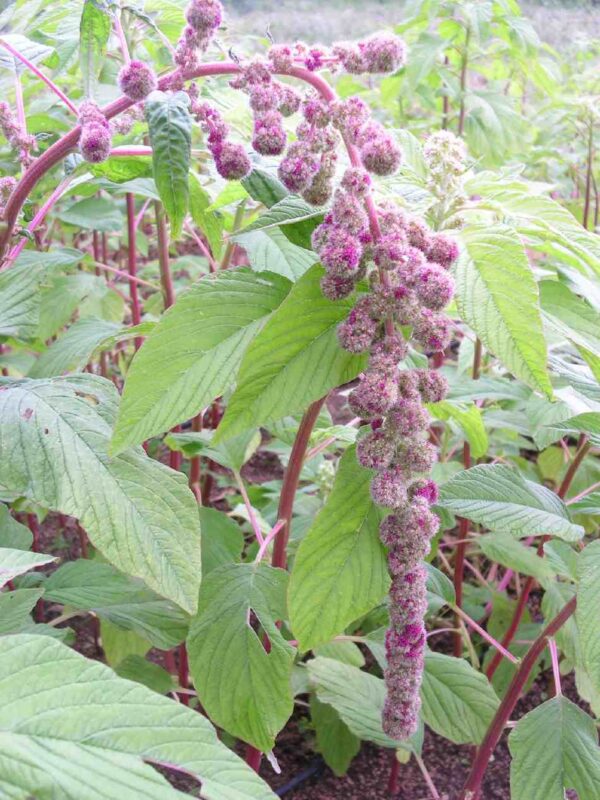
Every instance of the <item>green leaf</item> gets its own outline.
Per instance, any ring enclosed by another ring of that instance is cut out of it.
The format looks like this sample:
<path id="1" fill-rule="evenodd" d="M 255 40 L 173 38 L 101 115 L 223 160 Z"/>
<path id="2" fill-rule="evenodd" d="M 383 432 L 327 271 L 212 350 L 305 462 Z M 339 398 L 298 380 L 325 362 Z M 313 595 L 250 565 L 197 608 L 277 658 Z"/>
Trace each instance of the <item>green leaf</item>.
<path id="1" fill-rule="evenodd" d="M 481 458 L 486 454 L 488 447 L 488 438 L 480 408 L 474 402 L 466 408 L 459 407 L 448 401 L 428 405 L 430 410 L 435 418 L 445 420 L 450 418 L 455 420 L 463 431 L 470 445 L 473 458 Z"/>
<path id="2" fill-rule="evenodd" d="M 428 651 L 425 658 L 425 669 L 421 691 L 422 705 L 422 715 L 425 723 L 437 733 L 457 744 L 476 743 L 481 742 L 494 716 L 499 704 L 498 698 L 485 676 L 477 671 L 466 661 L 436 652 Z"/>
<path id="3" fill-rule="evenodd" d="M 308 203 L 300 197 L 296 195 L 287 195 L 273 205 L 264 213 L 255 220 L 240 231 L 240 233 L 244 233 L 257 230 L 266 230 L 284 226 L 321 216 L 323 212 Z"/>
<path id="4" fill-rule="evenodd" d="M 576 790 L 579 800 L 596 800 L 600 795 L 600 752 L 596 727 L 593 719 L 565 697 L 561 696 L 547 701 L 524 716 L 510 734 L 508 741 L 512 758 L 510 779 L 512 800 L 563 800 L 567 787 Z"/>
<path id="5" fill-rule="evenodd" d="M 80 228 L 105 232 L 120 232 L 122 228 L 124 219 L 121 209 L 115 200 L 104 197 L 89 197 L 75 202 L 56 214 L 57 218 L 66 223 Z"/>
<path id="6" fill-rule="evenodd" d="M 490 560 L 497 562 L 517 572 L 532 576 L 541 581 L 547 581 L 555 578 L 555 573 L 548 561 L 538 556 L 535 549 L 522 544 L 510 534 L 505 532 L 496 532 L 479 537 L 477 541 L 483 552 Z"/>
<path id="7" fill-rule="evenodd" d="M 106 49 L 112 26 L 110 16 L 103 0 L 85 0 L 80 23 L 80 37 L 79 41 L 80 67 L 83 79 L 85 97 L 94 97 L 98 76 L 103 65 Z"/>
<path id="8" fill-rule="evenodd" d="M 289 588 L 289 602 L 290 624 L 301 650 L 307 650 L 327 642 L 345 629 L 347 625 L 366 613 L 383 600 L 389 587 L 389 581 L 385 551 L 379 539 L 380 512 L 371 499 L 369 487 L 373 472 L 362 467 L 357 462 L 353 446 L 344 453 L 340 462 L 332 492 L 300 546 L 294 561 Z"/>
<path id="9" fill-rule="evenodd" d="M 194 173 L 190 173 L 189 180 L 189 194 L 190 212 L 194 223 L 206 237 L 212 254 L 214 258 L 219 258 L 221 254 L 223 241 L 223 223 L 220 215 L 208 210 L 211 200 L 205 189 L 201 186 L 197 177 Z"/>
<path id="10" fill-rule="evenodd" d="M 382 730 L 381 718 L 385 697 L 385 686 L 383 680 L 359 669 L 336 660 L 318 656 L 307 663 L 311 681 L 315 688 L 318 700 L 333 707 L 352 733 L 360 739 L 373 742 L 379 746 L 412 750 L 414 738 L 401 743 L 391 739 Z"/>
<path id="11" fill-rule="evenodd" d="M 427 573 L 427 582 L 428 608 L 430 613 L 435 613 L 445 605 L 453 606 L 456 602 L 456 596 L 454 586 L 451 580 L 443 573 L 431 564 L 426 563 Z"/>
<path id="12" fill-rule="evenodd" d="M 54 52 L 53 48 L 36 41 L 34 41 L 18 33 L 6 33 L 2 32 L 2 39 L 27 58 L 28 61 L 34 64 L 38 64 L 44 61 Z M 9 51 L 4 48 L 0 48 L 0 68 L 9 70 L 18 74 L 22 74 L 27 68 L 21 60 L 12 55 Z"/>
<path id="13" fill-rule="evenodd" d="M 540 283 L 540 297 L 543 315 L 557 331 L 575 344 L 584 348 L 596 356 L 600 356 L 600 314 L 586 302 L 570 291 L 568 287 L 557 281 L 546 280 Z"/>
<path id="14" fill-rule="evenodd" d="M 350 354 L 339 346 L 336 331 L 338 325 L 347 315 L 353 304 L 350 299 L 333 302 L 323 296 L 319 284 L 324 271 L 318 263 L 308 271 L 293 288 L 288 296 L 247 349 L 241 364 L 236 389 L 215 437 L 217 441 L 233 436 L 251 427 L 262 425 L 303 410 L 312 402 L 326 394 L 330 389 L 352 380 L 365 365 L 365 357 Z"/>
<path id="15" fill-rule="evenodd" d="M 134 180 L 138 178 L 149 178 L 152 174 L 151 157 L 146 155 L 134 156 L 124 156 L 112 155 L 105 161 L 95 164 L 88 164 L 87 167 L 94 176 L 105 178 L 113 183 L 123 184 Z"/>
<path id="16" fill-rule="evenodd" d="M 212 571 L 203 582 L 200 592 L 198 612 L 192 623 L 187 643 L 191 670 L 200 701 L 212 720 L 232 734 L 264 751 L 272 749 L 276 736 L 291 715 L 293 708 L 291 673 L 294 651 L 281 634 L 275 622 L 286 617 L 285 600 L 287 573 L 262 563 L 226 564 Z M 266 650 L 260 634 L 251 626 L 251 614 L 255 617 L 269 639 L 271 649 Z"/>
<path id="17" fill-rule="evenodd" d="M 514 376 L 551 397 L 552 389 L 546 367 L 546 345 L 542 328 L 537 286 L 524 249 L 515 231 L 505 226 L 468 227 L 461 231 L 463 250 L 455 268 L 457 305 L 462 318 L 475 332 L 486 346 Z"/>
<path id="18" fill-rule="evenodd" d="M 515 470 L 505 465 L 479 465 L 459 473 L 441 487 L 439 505 L 457 514 L 494 530 L 506 531 L 520 537 L 545 534 L 557 536 L 567 541 L 574 541 L 583 537 L 583 528 L 571 522 L 568 510 L 562 501 L 546 487 L 525 479 Z"/>
<path id="19" fill-rule="evenodd" d="M 19 590 L 0 593 L 0 635 L 22 631 L 24 627 L 30 626 L 33 623 L 30 615 L 37 602 L 43 594 L 43 589 L 19 589 Z"/>
<path id="20" fill-rule="evenodd" d="M 113 452 L 118 453 L 131 444 L 137 444 L 192 417 L 232 385 L 245 349 L 269 316 L 280 304 L 289 290 L 290 284 L 286 279 L 268 273 L 256 274 L 246 269 L 234 269 L 205 277 L 177 298 L 175 305 L 168 309 L 134 358 L 128 372 L 112 444 Z"/>
<path id="21" fill-rule="evenodd" d="M 190 618 L 179 607 L 150 590 L 140 581 L 120 573 L 111 566 L 94 560 L 80 559 L 63 565 L 44 582 L 45 599 L 67 605 L 75 609 L 90 611 L 120 627 L 133 631 L 161 649 L 170 649 L 185 640 Z"/>
<path id="22" fill-rule="evenodd" d="M 46 271 L 42 264 L 32 264 L 18 262 L 9 269 L 0 273 L 0 336 L 13 336 L 20 339 L 33 339 L 36 335 L 39 319 L 41 299 L 40 294 L 40 284 Z"/>
<path id="23" fill-rule="evenodd" d="M 345 774 L 353 758 L 360 751 L 360 739 L 352 733 L 348 727 L 342 720 L 333 706 L 323 703 L 314 696 L 310 696 L 310 705 L 311 721 L 315 729 L 316 737 L 316 751 L 322 754 L 323 758 L 335 775 L 340 776 Z"/>
<path id="24" fill-rule="evenodd" d="M 148 640 L 131 631 L 114 625 L 105 618 L 99 618 L 101 644 L 107 664 L 114 668 L 126 658 L 131 655 L 144 656 L 148 653 L 152 646 Z"/>
<path id="25" fill-rule="evenodd" d="M 173 433 L 168 434 L 163 441 L 173 450 L 182 452 L 189 457 L 201 455 L 235 472 L 239 472 L 244 464 L 251 458 L 258 448 L 261 442 L 261 435 L 259 430 L 250 430 L 215 446 L 211 441 L 214 435 L 212 431 Z"/>
<path id="26" fill-rule="evenodd" d="M 255 271 L 270 271 L 284 276 L 294 281 L 300 278 L 319 258 L 311 251 L 292 243 L 278 227 L 267 230 L 258 230 L 237 234 L 233 239 L 246 251 L 250 265 Z"/>
<path id="27" fill-rule="evenodd" d="M 279 181 L 277 177 L 262 169 L 258 168 L 254 168 L 250 174 L 241 181 L 242 184 L 252 198 L 269 208 L 285 198 L 289 193 L 285 186 Z"/>
<path id="28" fill-rule="evenodd" d="M 56 560 L 53 556 L 29 552 L 25 550 L 15 549 L 8 547 L 0 547 L 0 587 L 4 586 L 7 582 L 24 573 L 39 566 L 51 563 Z"/>
<path id="29" fill-rule="evenodd" d="M 202 571 L 203 577 L 218 567 L 239 560 L 243 549 L 244 539 L 241 528 L 223 512 L 207 507 L 201 507 L 199 511 L 202 534 Z"/>
<path id="30" fill-rule="evenodd" d="M 181 796 L 140 759 L 173 765 L 202 781 L 202 793 L 209 800 L 269 800 L 275 796 L 257 775 L 219 741 L 213 728 L 204 716 L 144 687 L 118 677 L 106 666 L 96 661 L 91 661 L 49 637 L 18 634 L 0 638 L 0 789 L 7 797 L 23 799 L 30 796 L 45 800 L 59 797 L 65 800 L 137 800 L 141 797 L 164 800 Z M 93 714 L 89 703 L 93 697 Z"/>
<path id="31" fill-rule="evenodd" d="M 5 504 L 0 503 L 0 547 L 18 550 L 30 550 L 33 540 L 33 536 L 29 528 L 16 521 L 11 515 L 8 508 Z"/>
<path id="32" fill-rule="evenodd" d="M 167 93 L 154 91 L 146 101 L 144 107 L 153 153 L 153 171 L 155 183 L 171 224 L 171 238 L 175 239 L 180 235 L 184 219 L 188 209 L 189 193 L 189 170 L 191 150 L 191 139 L 192 119 L 188 109 L 189 97 L 185 92 Z"/>
<path id="33" fill-rule="evenodd" d="M 575 616 L 580 641 L 582 662 L 593 686 L 597 691 L 600 687 L 600 593 L 598 589 L 598 581 L 600 574 L 600 541 L 596 540 L 587 545 L 579 555 L 577 565 L 578 582 L 577 595 L 577 606 Z"/>
<path id="34" fill-rule="evenodd" d="M 143 656 L 137 655 L 129 655 L 119 663 L 115 669 L 116 674 L 122 678 L 139 683 L 160 694 L 167 694 L 175 688 L 175 682 L 171 674 L 157 664 L 146 660 Z"/>
<path id="35" fill-rule="evenodd" d="M 5 381 L 0 392 L 0 447 L 4 455 L 0 462 L 0 485 L 48 508 L 78 518 L 95 546 L 118 568 L 145 581 L 148 586 L 192 612 L 196 609 L 200 570 L 200 543 L 197 504 L 184 476 L 147 457 L 142 449 L 133 449 L 117 457 L 109 458 L 107 448 L 116 410 L 118 395 L 112 382 L 86 374 L 50 380 Z"/>
<path id="36" fill-rule="evenodd" d="M 83 369 L 89 361 L 94 351 L 104 340 L 122 330 L 120 325 L 95 318 L 80 319 L 70 327 L 67 332 L 49 347 L 36 361 L 29 373 L 29 377 L 40 378 L 60 375 L 66 372 L 79 371 Z"/>

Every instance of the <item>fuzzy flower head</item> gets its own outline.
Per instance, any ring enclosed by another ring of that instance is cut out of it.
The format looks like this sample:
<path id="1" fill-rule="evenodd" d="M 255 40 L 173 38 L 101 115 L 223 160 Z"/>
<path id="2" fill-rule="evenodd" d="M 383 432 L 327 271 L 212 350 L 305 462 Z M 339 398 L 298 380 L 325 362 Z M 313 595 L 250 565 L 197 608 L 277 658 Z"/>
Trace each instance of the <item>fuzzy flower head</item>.
<path id="1" fill-rule="evenodd" d="M 142 61 L 132 60 L 121 69 L 119 73 L 118 80 L 119 86 L 122 92 L 130 99 L 136 101 L 141 101 L 157 88 L 158 82 L 156 75 L 153 69 Z"/>
<path id="2" fill-rule="evenodd" d="M 349 277 L 357 272 L 360 265 L 363 249 L 359 239 L 342 227 L 335 225 L 328 230 L 326 241 L 320 246 L 316 248 L 324 267 L 329 273 Z"/>
<path id="3" fill-rule="evenodd" d="M 0 202 L 4 203 L 10 196 L 17 183 L 17 179 L 12 176 L 5 176 L 0 178 Z"/>
<path id="4" fill-rule="evenodd" d="M 242 145 L 224 140 L 213 152 L 216 167 L 219 174 L 227 180 L 238 180 L 249 174 L 251 170 L 251 164 L 245 150 Z"/>
<path id="5" fill-rule="evenodd" d="M 441 233 L 437 233 L 430 237 L 427 248 L 427 257 L 432 261 L 447 269 L 449 268 L 459 255 L 459 249 L 456 241 L 445 234 Z"/>
<path id="6" fill-rule="evenodd" d="M 429 352 L 440 352 L 444 350 L 449 346 L 451 339 L 451 328 L 449 320 L 440 314 L 423 307 L 415 323 L 413 333 L 416 340 Z"/>
<path id="7" fill-rule="evenodd" d="M 399 69 L 406 62 L 406 48 L 403 40 L 393 34 L 379 33 L 360 43 L 359 47 L 365 67 L 365 71 L 372 73 L 392 73 Z"/>
<path id="8" fill-rule="evenodd" d="M 360 133 L 360 153 L 363 165 L 370 172 L 380 176 L 392 175 L 399 168 L 402 158 L 402 152 L 391 135 L 378 123 L 371 123 Z"/>
<path id="9" fill-rule="evenodd" d="M 385 427 L 389 432 L 401 437 L 405 437 L 420 431 L 425 431 L 428 427 L 430 423 L 430 419 L 429 415 L 422 405 L 419 399 L 401 397 L 389 412 L 385 421 Z"/>
<path id="10" fill-rule="evenodd" d="M 317 157 L 304 142 L 298 141 L 291 144 L 279 165 L 278 172 L 279 178 L 289 191 L 295 193 L 300 193 L 308 188 L 314 176 L 319 170 L 320 162 Z"/>
<path id="11" fill-rule="evenodd" d="M 353 278 L 330 274 L 326 274 L 321 280 L 320 285 L 323 295 L 327 298 L 333 301 L 339 300 L 348 297 L 354 290 L 355 283 Z"/>
<path id="12" fill-rule="evenodd" d="M 260 115 L 256 116 L 254 123 L 254 130 L 252 142 L 252 146 L 255 151 L 263 155 L 268 155 L 272 156 L 281 154 L 285 148 L 286 142 L 286 134 L 282 124 L 283 119 L 281 115 L 278 111 L 268 111 Z"/>
<path id="13" fill-rule="evenodd" d="M 424 403 L 434 403 L 441 402 L 447 395 L 449 388 L 448 382 L 444 375 L 437 370 L 419 369 L 412 373 L 416 377 L 418 390 Z"/>
<path id="14" fill-rule="evenodd" d="M 220 0 L 191 0 L 185 11 L 185 16 L 188 24 L 193 30 L 202 35 L 209 35 L 218 28 L 222 21 L 223 17 L 223 7 Z"/>
<path id="15" fill-rule="evenodd" d="M 280 87 L 278 103 L 278 111 L 285 117 L 289 117 L 299 110 L 301 103 L 301 97 L 294 89 L 284 84 L 280 84 Z"/>
<path id="16" fill-rule="evenodd" d="M 339 100 L 334 102 L 331 107 L 332 121 L 333 125 L 352 143 L 356 143 L 365 124 L 370 119 L 371 113 L 369 108 L 365 102 L 359 97 L 352 97 L 346 100 Z"/>
<path id="17" fill-rule="evenodd" d="M 272 45 L 268 52 L 268 55 L 274 71 L 280 73 L 285 73 L 290 72 L 294 65 L 294 53 L 291 46 L 284 44 L 282 45 Z"/>
<path id="18" fill-rule="evenodd" d="M 418 299 L 425 307 L 437 311 L 442 309 L 451 301 L 454 291 L 454 282 L 451 275 L 441 267 L 433 263 L 427 263 L 418 271 L 415 282 L 415 288 Z"/>
<path id="19" fill-rule="evenodd" d="M 362 418 L 369 420 L 383 416 L 395 403 L 398 398 L 397 382 L 393 376 L 369 370 L 361 375 L 359 384 L 351 393 L 348 399 L 349 405 L 354 414 Z"/>
<path id="20" fill-rule="evenodd" d="M 464 172 L 467 155 L 465 144 L 461 138 L 446 130 L 440 130 L 430 135 L 425 142 L 423 149 L 423 155 L 431 173 L 445 174 L 449 172 L 457 176 Z"/>
<path id="21" fill-rule="evenodd" d="M 369 223 L 367 215 L 359 198 L 354 195 L 347 192 L 342 189 L 338 189 L 335 193 L 332 208 L 333 219 L 336 224 L 351 233 L 356 235 L 367 229 Z"/>
<path id="22" fill-rule="evenodd" d="M 380 470 L 388 466 L 392 461 L 395 451 L 395 443 L 393 439 L 386 434 L 382 429 L 378 429 L 367 434 L 358 440 L 356 452 L 357 459 L 361 465 L 367 468 Z"/>
<path id="23" fill-rule="evenodd" d="M 368 173 L 363 169 L 359 167 L 348 167 L 342 177 L 341 186 L 346 192 L 359 198 L 363 198 L 369 193 L 372 182 Z"/>
<path id="24" fill-rule="evenodd" d="M 343 349 L 353 353 L 358 353 L 366 351 L 372 343 L 377 333 L 378 327 L 377 321 L 373 320 L 369 312 L 368 305 L 358 302 L 347 317 L 338 327 L 337 331 L 339 343 Z"/>
<path id="25" fill-rule="evenodd" d="M 385 507 L 396 508 L 403 506 L 407 501 L 407 492 L 406 473 L 397 466 L 392 466 L 381 469 L 371 482 L 371 495 L 374 502 Z"/>

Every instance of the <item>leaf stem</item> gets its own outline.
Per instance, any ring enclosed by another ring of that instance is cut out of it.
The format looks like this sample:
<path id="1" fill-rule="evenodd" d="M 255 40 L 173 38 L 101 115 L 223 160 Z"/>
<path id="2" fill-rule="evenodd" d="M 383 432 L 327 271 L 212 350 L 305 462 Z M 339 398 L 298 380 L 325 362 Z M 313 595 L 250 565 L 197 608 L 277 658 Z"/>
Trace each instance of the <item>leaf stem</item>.
<path id="1" fill-rule="evenodd" d="M 478 800 L 481 784 L 489 761 L 525 685 L 532 669 L 537 659 L 547 645 L 548 639 L 554 635 L 574 612 L 576 607 L 576 597 L 573 597 L 554 618 L 538 636 L 525 656 L 502 700 L 475 758 L 459 800 Z"/>
<path id="2" fill-rule="evenodd" d="M 561 680 L 558 655 L 556 643 L 553 638 L 548 638 L 548 647 L 550 652 L 556 696 L 562 696 Z"/>
<path id="3" fill-rule="evenodd" d="M 467 615 L 460 607 L 453 605 L 452 608 L 455 614 L 463 620 L 478 633 L 493 647 L 503 656 L 513 663 L 516 664 L 520 663 L 520 659 L 515 656 L 509 651 L 503 647 L 501 643 L 499 642 L 484 629 L 474 620 Z"/>
<path id="4" fill-rule="evenodd" d="M 141 323 L 141 308 L 138 290 L 138 285 L 135 279 L 137 270 L 136 234 L 135 221 L 136 217 L 135 212 L 135 198 L 133 193 L 127 193 L 126 198 L 128 242 L 128 270 L 129 276 L 134 279 L 129 281 L 129 287 L 131 303 L 131 313 L 133 326 Z M 134 341 L 135 350 L 138 350 L 142 346 L 143 339 L 137 336 Z"/>
<path id="5" fill-rule="evenodd" d="M 34 64 L 15 48 L 0 37 L 0 46 L 4 47 L 9 52 L 16 58 L 22 62 L 29 70 L 39 78 L 50 88 L 53 93 L 57 95 L 70 111 L 76 115 L 78 114 L 77 109 L 68 97 L 55 85 L 53 81 L 41 72 Z"/>
<path id="6" fill-rule="evenodd" d="M 264 539 L 260 546 L 255 559 L 255 563 L 259 563 L 263 558 L 269 545 L 286 524 L 286 520 L 282 519 L 283 520 L 278 520 L 271 530 Z"/>
<path id="7" fill-rule="evenodd" d="M 253 531 L 255 537 L 260 546 L 262 547 L 264 543 L 264 538 L 257 518 L 251 503 L 243 480 L 240 474 L 237 470 L 234 470 L 233 474 L 243 500 Z"/>

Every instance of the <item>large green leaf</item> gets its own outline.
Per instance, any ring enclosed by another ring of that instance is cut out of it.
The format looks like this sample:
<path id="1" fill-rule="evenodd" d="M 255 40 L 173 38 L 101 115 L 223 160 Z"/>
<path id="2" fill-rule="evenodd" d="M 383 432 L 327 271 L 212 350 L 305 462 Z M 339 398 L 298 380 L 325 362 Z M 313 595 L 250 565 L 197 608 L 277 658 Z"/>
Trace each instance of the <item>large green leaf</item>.
<path id="1" fill-rule="evenodd" d="M 524 545 L 514 538 L 511 534 L 504 532 L 497 532 L 480 536 L 477 541 L 483 552 L 489 559 L 520 573 L 533 576 L 543 582 L 551 579 L 556 575 L 548 560 L 538 556 L 535 549 Z"/>
<path id="2" fill-rule="evenodd" d="M 120 627 L 133 631 L 161 649 L 170 649 L 185 639 L 189 623 L 189 616 L 176 605 L 146 588 L 142 582 L 120 573 L 110 565 L 92 560 L 82 559 L 64 564 L 46 580 L 43 585 L 46 599 L 67 605 L 75 609 L 90 611 Z"/>
<path id="3" fill-rule="evenodd" d="M 184 476 L 149 458 L 141 449 L 134 449 L 110 459 L 107 450 L 118 398 L 114 384 L 99 377 L 86 374 L 51 380 L 3 381 L 0 393 L 0 485 L 10 492 L 22 495 L 49 508 L 78 518 L 95 546 L 118 568 L 145 581 L 148 586 L 190 611 L 195 611 L 200 577 L 200 544 L 197 504 Z"/>
<path id="4" fill-rule="evenodd" d="M 46 351 L 38 358 L 29 373 L 29 377 L 35 378 L 57 376 L 69 371 L 82 370 L 88 362 L 95 349 L 107 338 L 117 333 L 122 328 L 118 324 L 98 319 L 92 317 L 78 321 Z"/>
<path id="5" fill-rule="evenodd" d="M 512 757 L 511 770 L 511 800 L 564 800 L 566 788 L 575 789 L 579 800 L 596 800 L 600 795 L 600 749 L 598 745 L 598 733 L 593 719 L 565 697 L 561 696 L 547 701 L 524 716 L 511 733 L 508 740 Z"/>
<path id="6" fill-rule="evenodd" d="M 0 791 L 7 799 L 24 800 L 32 796 L 40 800 L 137 800 L 141 797 L 162 800 L 185 796 L 174 790 L 140 759 L 171 765 L 202 780 L 202 795 L 210 800 L 268 800 L 275 796 L 257 775 L 219 741 L 212 726 L 204 716 L 144 687 L 118 677 L 105 665 L 87 659 L 49 637 L 19 634 L 0 638 Z"/>
<path id="7" fill-rule="evenodd" d="M 499 701 L 486 676 L 476 671 L 467 661 L 428 650 L 425 660 L 425 669 L 421 691 L 422 705 L 422 715 L 426 724 L 439 734 L 458 744 L 481 742 L 498 707 Z"/>
<path id="8" fill-rule="evenodd" d="M 360 751 L 360 738 L 353 734 L 334 708 L 330 705 L 321 702 L 316 696 L 312 695 L 310 701 L 311 722 L 315 729 L 317 751 L 321 753 L 326 763 L 337 776 L 344 775 L 353 758 Z"/>
<path id="9" fill-rule="evenodd" d="M 505 465 L 479 465 L 459 473 L 441 487 L 439 505 L 457 514 L 492 529 L 510 532 L 520 537 L 545 534 L 557 536 L 570 542 L 583 537 L 583 528 L 572 522 L 565 504 L 555 494 L 545 487 L 525 479 L 515 470 Z"/>
<path id="10" fill-rule="evenodd" d="M 57 213 L 57 218 L 70 225 L 89 230 L 97 230 L 105 232 L 121 231 L 124 219 L 121 209 L 115 200 L 104 197 L 88 197 L 74 203 Z"/>
<path id="11" fill-rule="evenodd" d="M 223 223 L 221 217 L 216 212 L 207 210 L 210 205 L 210 198 L 207 192 L 200 184 L 198 179 L 193 172 L 189 174 L 189 193 L 190 213 L 194 223 L 200 229 L 207 239 L 211 252 L 214 258 L 219 258 L 221 253 L 223 241 Z"/>
<path id="12" fill-rule="evenodd" d="M 600 541 L 596 540 L 587 545 L 579 555 L 577 561 L 578 584 L 577 593 L 577 605 L 575 618 L 579 635 L 582 662 L 595 689 L 600 690 L 600 594 L 598 581 L 600 576 Z"/>
<path id="13" fill-rule="evenodd" d="M 301 650 L 307 650 L 329 641 L 334 636 L 343 632 L 348 624 L 369 611 L 385 597 L 389 584 L 386 555 L 379 538 L 380 513 L 370 497 L 369 485 L 373 473 L 357 464 L 354 447 L 350 447 L 341 460 L 332 492 L 300 546 L 294 561 L 289 590 L 290 625 Z"/>
<path id="14" fill-rule="evenodd" d="M 202 571 L 203 577 L 217 567 L 239 560 L 243 549 L 244 539 L 241 528 L 223 512 L 209 507 L 201 507 L 199 511 L 202 531 Z"/>
<path id="15" fill-rule="evenodd" d="M 40 294 L 40 284 L 45 272 L 45 267 L 41 264 L 18 263 L 0 274 L 0 336 L 11 336 L 22 339 L 31 339 L 35 337 L 39 321 L 41 299 Z"/>
<path id="16" fill-rule="evenodd" d="M 497 173 L 483 172 L 476 175 L 468 181 L 465 187 L 468 193 L 482 196 L 487 204 L 497 208 L 505 219 L 509 221 L 526 240 L 528 244 L 580 269 L 583 261 L 591 267 L 600 274 L 600 243 L 597 236 L 593 232 L 585 230 L 575 218 L 563 205 L 547 196 L 539 194 L 539 189 L 533 184 L 517 181 L 506 183 L 498 180 Z"/>
<path id="17" fill-rule="evenodd" d="M 322 702 L 333 706 L 352 733 L 359 738 L 384 747 L 412 749 L 412 739 L 401 743 L 387 737 L 382 728 L 381 717 L 385 699 L 385 686 L 382 679 L 361 670 L 355 667 L 330 658 L 320 656 L 307 662 L 311 683 L 315 686 L 317 698 Z"/>
<path id="18" fill-rule="evenodd" d="M 16 577 L 36 567 L 46 565 L 56 560 L 53 556 L 30 552 L 26 550 L 16 549 L 8 547 L 0 547 L 0 588 L 8 582 L 12 580 Z"/>
<path id="19" fill-rule="evenodd" d="M 291 715 L 293 708 L 291 673 L 294 650 L 283 637 L 275 622 L 286 617 L 285 596 L 287 573 L 262 563 L 226 564 L 212 571 L 203 582 L 200 593 L 198 612 L 192 623 L 187 643 L 191 670 L 198 696 L 211 719 L 218 725 L 264 751 L 272 749 L 276 736 Z M 269 640 L 268 653 L 259 633 L 252 626 L 251 614 L 258 620 Z"/>
<path id="20" fill-rule="evenodd" d="M 279 227 L 266 230 L 255 230 L 239 234 L 235 237 L 235 241 L 246 250 L 251 267 L 257 271 L 264 271 L 269 270 L 293 280 L 300 278 L 319 258 L 311 251 L 295 244 L 288 239 Z"/>
<path id="21" fill-rule="evenodd" d="M 275 421 L 285 416 L 305 409 L 308 404 L 323 396 L 332 388 L 354 379 L 365 365 L 365 357 L 350 354 L 339 346 L 336 331 L 338 325 L 347 315 L 353 304 L 351 299 L 333 302 L 323 296 L 319 284 L 324 271 L 317 263 L 299 280 L 283 303 L 247 349 L 240 368 L 236 388 L 223 419 L 217 431 L 216 440 L 228 438 L 249 428 Z"/>
<path id="22" fill-rule="evenodd" d="M 93 97 L 97 83 L 98 75 L 103 65 L 106 47 L 111 31 L 112 25 L 107 6 L 103 0 L 85 0 L 80 23 L 80 67 L 83 78 L 85 96 Z"/>
<path id="23" fill-rule="evenodd" d="M 139 443 L 190 418 L 230 387 L 234 380 L 245 349 L 269 316 L 280 304 L 289 290 L 290 284 L 286 279 L 269 273 L 255 274 L 246 269 L 235 269 L 205 277 L 178 298 L 174 306 L 167 310 L 132 362 L 127 377 L 112 445 L 114 452 L 119 452 L 129 445 Z"/>
<path id="24" fill-rule="evenodd" d="M 153 154 L 153 171 L 155 183 L 171 224 L 171 235 L 173 239 L 179 236 L 188 207 L 189 195 L 189 169 L 191 149 L 191 139 L 192 119 L 188 109 L 189 97 L 185 92 L 165 93 L 156 91 L 152 93 L 145 104 L 145 114 L 148 125 Z"/>
<path id="25" fill-rule="evenodd" d="M 552 389 L 546 367 L 546 345 L 542 328 L 537 286 L 524 249 L 515 231 L 505 226 L 467 227 L 461 231 L 463 249 L 455 268 L 456 282 L 456 301 L 462 318 L 468 323 L 485 345 L 511 373 L 534 388 L 552 397 Z"/>
<path id="26" fill-rule="evenodd" d="M 0 635 L 4 635 L 8 633 L 14 633 L 22 631 L 33 624 L 30 614 L 43 593 L 43 589 L 19 589 L 15 591 L 0 592 Z"/>
<path id="27" fill-rule="evenodd" d="M 470 445 L 472 457 L 476 459 L 484 456 L 488 448 L 488 437 L 480 407 L 473 402 L 465 408 L 456 405 L 449 401 L 443 401 L 439 403 L 431 404 L 429 408 L 435 418 L 445 420 L 454 419 L 463 431 Z"/>
<path id="28" fill-rule="evenodd" d="M 591 352 L 596 356 L 600 356 L 600 314 L 586 302 L 577 296 L 566 286 L 561 282 L 548 280 L 540 282 L 540 297 L 543 315 L 557 331 L 576 344 Z"/>
<path id="29" fill-rule="evenodd" d="M 0 503 L 0 547 L 21 550 L 30 550 L 33 540 L 33 536 L 29 528 L 15 520 L 11 515 L 7 507 L 4 503 Z"/>

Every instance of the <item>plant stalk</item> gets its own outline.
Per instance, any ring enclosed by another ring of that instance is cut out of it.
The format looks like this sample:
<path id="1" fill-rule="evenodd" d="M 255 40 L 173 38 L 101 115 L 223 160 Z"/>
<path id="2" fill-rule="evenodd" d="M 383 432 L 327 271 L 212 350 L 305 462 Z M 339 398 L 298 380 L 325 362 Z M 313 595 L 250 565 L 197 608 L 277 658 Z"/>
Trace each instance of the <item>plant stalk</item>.
<path id="1" fill-rule="evenodd" d="M 136 238 L 135 217 L 135 196 L 131 193 L 126 193 L 127 220 L 128 238 L 128 249 L 127 247 L 128 259 L 129 287 L 131 303 L 131 313 L 133 326 L 141 323 L 141 308 L 136 278 L 137 266 Z M 141 337 L 135 337 L 134 344 L 136 351 L 140 348 L 143 341 Z"/>

